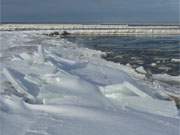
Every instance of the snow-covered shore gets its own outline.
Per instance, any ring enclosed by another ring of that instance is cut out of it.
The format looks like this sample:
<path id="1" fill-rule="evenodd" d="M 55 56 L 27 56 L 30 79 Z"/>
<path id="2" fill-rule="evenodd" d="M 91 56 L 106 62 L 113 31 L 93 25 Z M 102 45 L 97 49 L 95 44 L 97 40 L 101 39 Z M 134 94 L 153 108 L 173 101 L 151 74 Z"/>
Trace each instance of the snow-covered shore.
<path id="1" fill-rule="evenodd" d="M 1 24 L 0 27 L 0 31 L 5 31 L 24 30 L 65 30 L 71 33 L 71 34 L 80 35 L 179 35 L 180 33 L 180 26 L 178 25 L 153 25 L 149 25 L 145 26 L 141 25 L 123 25 L 103 24 L 91 24 L 87 25 L 83 24 Z"/>
<path id="2" fill-rule="evenodd" d="M 179 89 L 167 88 L 157 81 L 152 83 L 144 79 L 144 75 L 136 73 L 132 68 L 107 61 L 101 58 L 102 52 L 80 47 L 77 45 L 60 38 L 50 37 L 42 34 L 52 32 L 47 31 L 0 31 L 0 40 L 1 44 L 0 51 L 1 68 L 0 73 L 0 80 L 1 84 L 0 95 L 0 131 L 1 135 L 78 135 L 132 135 L 178 135 L 180 132 L 179 128 L 180 118 L 174 101 L 169 97 L 169 93 L 173 93 L 178 97 Z"/>

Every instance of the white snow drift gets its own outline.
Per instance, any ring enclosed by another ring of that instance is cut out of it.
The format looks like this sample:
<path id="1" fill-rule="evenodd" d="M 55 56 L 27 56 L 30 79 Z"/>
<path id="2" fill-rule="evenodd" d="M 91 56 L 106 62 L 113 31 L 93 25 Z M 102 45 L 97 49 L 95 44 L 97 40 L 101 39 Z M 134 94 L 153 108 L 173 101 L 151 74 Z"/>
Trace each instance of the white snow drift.
<path id="1" fill-rule="evenodd" d="M 168 96 L 166 89 L 160 83 L 156 82 L 156 84 L 143 80 L 143 75 L 137 73 L 129 67 L 105 61 L 101 58 L 102 52 L 80 47 L 63 39 L 50 37 L 43 35 L 46 31 L 13 31 L 9 32 L 1 31 L 1 48 L 0 53 L 1 67 L 0 78 L 1 82 L 0 97 L 0 135 L 81 135 L 145 135 L 179 135 L 179 125 L 180 119 L 178 115 L 178 111 L 174 102 Z"/>

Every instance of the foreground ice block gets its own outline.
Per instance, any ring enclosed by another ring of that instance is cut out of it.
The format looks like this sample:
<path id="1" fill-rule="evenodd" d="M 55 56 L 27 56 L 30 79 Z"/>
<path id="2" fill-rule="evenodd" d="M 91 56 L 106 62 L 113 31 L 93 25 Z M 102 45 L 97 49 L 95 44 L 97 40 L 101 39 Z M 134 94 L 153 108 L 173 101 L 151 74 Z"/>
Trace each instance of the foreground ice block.
<path id="1" fill-rule="evenodd" d="M 31 86 L 31 89 L 28 89 L 26 85 L 27 85 L 29 84 L 25 82 L 25 80 L 23 81 L 21 77 L 12 70 L 8 68 L 3 68 L 3 73 L 8 80 L 9 81 L 10 81 L 12 85 L 15 89 L 14 93 L 17 93 L 17 95 L 21 96 L 24 100 L 30 103 L 41 103 L 41 101 L 37 99 L 36 98 L 37 94 L 36 93 L 40 90 L 36 89 L 36 87 Z"/>
<path id="2" fill-rule="evenodd" d="M 101 92 L 107 97 L 112 100 L 113 104 L 117 104 L 123 107 L 127 107 L 140 111 L 154 114 L 171 117 L 175 117 L 179 114 L 178 113 L 175 103 L 172 101 L 155 99 L 148 95 L 144 92 L 140 90 L 133 85 L 127 82 L 123 82 L 125 83 L 119 84 L 109 85 L 104 87 L 100 87 Z"/>

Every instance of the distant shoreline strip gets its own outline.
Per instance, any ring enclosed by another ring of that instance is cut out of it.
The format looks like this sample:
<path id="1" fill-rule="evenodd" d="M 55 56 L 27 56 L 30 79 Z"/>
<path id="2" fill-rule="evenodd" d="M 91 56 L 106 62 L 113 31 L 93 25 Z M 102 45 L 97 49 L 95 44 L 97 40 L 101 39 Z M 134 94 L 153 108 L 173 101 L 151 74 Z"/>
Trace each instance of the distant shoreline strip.
<path id="1" fill-rule="evenodd" d="M 102 24 L 92 25 L 74 24 L 0 24 L 0 31 L 18 31 L 35 30 L 58 30 L 67 31 L 73 34 L 86 35 L 125 35 L 134 34 L 139 35 L 137 34 L 158 35 L 180 35 L 180 25 L 170 25 L 172 26 L 166 25 L 168 26 L 162 25 L 149 25 L 147 26 L 141 25 L 134 26 L 130 25 L 122 25 Z"/>

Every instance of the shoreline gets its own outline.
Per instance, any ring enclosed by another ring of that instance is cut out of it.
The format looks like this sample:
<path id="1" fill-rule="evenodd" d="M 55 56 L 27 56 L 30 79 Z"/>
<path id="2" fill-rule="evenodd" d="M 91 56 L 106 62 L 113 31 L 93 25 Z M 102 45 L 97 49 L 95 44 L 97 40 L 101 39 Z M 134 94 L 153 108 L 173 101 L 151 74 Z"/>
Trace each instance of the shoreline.
<path id="1" fill-rule="evenodd" d="M 172 26 L 166 25 L 150 25 L 146 26 L 142 25 L 118 25 L 104 24 L 92 25 L 72 24 L 1 24 L 0 27 L 0 31 L 24 31 L 29 30 L 27 31 L 34 30 L 58 30 L 67 31 L 71 33 L 73 35 L 85 36 L 88 35 L 112 35 L 116 36 L 121 35 L 180 35 L 180 25 L 170 25 Z"/>

